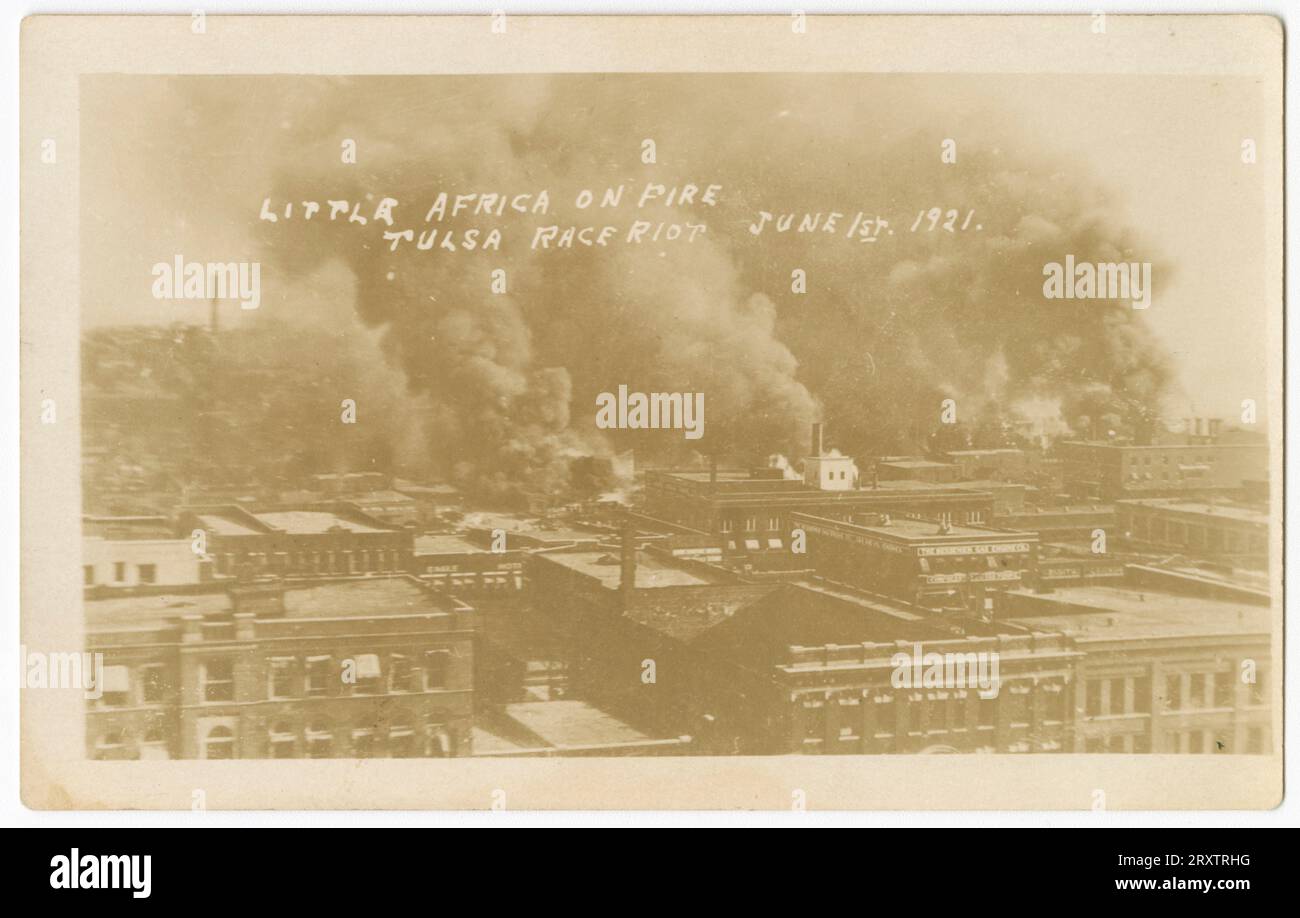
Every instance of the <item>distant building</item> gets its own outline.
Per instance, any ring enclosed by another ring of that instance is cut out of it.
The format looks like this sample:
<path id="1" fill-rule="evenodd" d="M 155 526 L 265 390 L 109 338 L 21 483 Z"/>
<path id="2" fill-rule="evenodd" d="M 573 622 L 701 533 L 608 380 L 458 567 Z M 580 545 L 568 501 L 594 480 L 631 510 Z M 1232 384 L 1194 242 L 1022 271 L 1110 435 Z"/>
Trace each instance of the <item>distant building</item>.
<path id="1" fill-rule="evenodd" d="M 83 585 L 87 588 L 103 587 L 122 588 L 195 584 L 212 579 L 212 564 L 197 554 L 191 541 L 175 539 L 134 539 L 112 540 L 91 536 L 82 540 Z"/>
<path id="2" fill-rule="evenodd" d="M 715 536 L 721 545 L 725 561 L 763 567 L 787 567 L 800 561 L 790 553 L 789 542 L 792 515 L 800 513 L 833 519 L 852 519 L 856 514 L 869 513 L 977 524 L 988 523 L 994 514 L 994 494 L 976 487 L 911 480 L 874 480 L 864 485 L 858 478 L 853 460 L 845 456 L 825 455 L 805 458 L 803 479 L 787 478 L 781 469 L 685 471 L 648 470 L 645 475 L 645 515 Z M 820 430 L 814 431 L 814 450 L 820 452 Z"/>
<path id="3" fill-rule="evenodd" d="M 1266 478 L 1268 474 L 1268 445 L 1263 443 L 1196 442 L 1179 444 L 1139 445 L 1098 441 L 1069 441 L 1059 445 L 1058 452 L 1063 462 L 1064 487 L 1076 498 L 1108 501 L 1117 499 L 1204 494 L 1241 489 L 1247 481 Z"/>
<path id="4" fill-rule="evenodd" d="M 1038 536 L 1030 532 L 1004 531 L 968 525 L 883 517 L 861 517 L 853 522 L 827 519 L 805 514 L 793 514 L 790 524 L 806 534 L 808 562 L 820 575 L 928 609 L 956 611 L 984 619 L 995 615 L 998 592 L 1019 586 L 1034 573 Z"/>
<path id="5" fill-rule="evenodd" d="M 342 503 L 334 509 L 297 509 L 256 512 L 238 506 L 192 507 L 181 512 L 179 529 L 187 538 L 196 530 L 202 531 L 217 574 L 232 575 L 248 567 L 252 572 L 289 576 L 349 575 L 408 571 L 413 553 L 414 530 L 393 526 Z"/>
<path id="6" fill-rule="evenodd" d="M 1172 550 L 1209 558 L 1220 562 L 1258 568 L 1266 567 L 1268 562 L 1269 514 L 1252 507 L 1219 502 L 1167 499 L 1121 501 L 1116 505 L 1119 524 L 1126 540 L 1137 546 L 1149 549 Z"/>
<path id="7" fill-rule="evenodd" d="M 909 457 L 902 459 L 879 461 L 874 466 L 876 476 L 882 481 L 893 480 L 912 480 L 936 483 L 950 483 L 958 480 L 958 466 L 951 463 L 942 463 L 920 458 Z"/>
<path id="8" fill-rule="evenodd" d="M 1269 609 L 1203 598 L 1113 587 L 1092 586 L 1058 589 L 1047 595 L 1020 591 L 1006 595 L 1008 623 L 1068 636 L 1085 655 L 1080 672 L 1082 686 L 1074 752 L 1175 753 L 1269 753 L 1272 748 L 1271 618 Z"/>
<path id="9" fill-rule="evenodd" d="M 712 754 L 853 754 L 979 751 L 1050 752 L 1071 748 L 1075 673 L 1079 655 L 1067 638 L 973 620 L 945 620 L 919 607 L 822 581 L 751 583 L 715 568 L 683 562 L 658 552 L 611 550 L 605 554 L 556 552 L 531 556 L 539 607 L 566 624 L 581 666 L 574 678 L 635 723 L 655 723 L 663 730 L 693 736 L 692 748 Z M 913 682 L 913 659 L 927 662 L 934 653 L 969 664 L 970 683 L 935 686 L 919 675 Z M 996 660 L 996 680 L 983 691 L 975 680 L 979 665 Z"/>
<path id="10" fill-rule="evenodd" d="M 977 449 L 950 451 L 945 454 L 948 461 L 956 467 L 958 480 L 986 479 L 1024 481 L 1028 470 L 1027 459 L 1023 450 L 1012 448 L 998 448 L 996 449 Z"/>
<path id="11" fill-rule="evenodd" d="M 431 533 L 415 537 L 410 570 L 436 589 L 471 596 L 518 593 L 524 588 L 524 565 L 523 550 L 490 551 L 491 538 L 476 541 L 457 533 Z"/>
<path id="12" fill-rule="evenodd" d="M 87 651 L 104 654 L 103 696 L 88 703 L 86 747 L 92 758 L 313 758 L 440 756 L 468 755 L 471 750 L 474 645 L 471 607 L 423 588 L 414 578 L 399 576 L 345 580 L 287 589 L 278 581 L 245 581 L 227 590 L 87 600 L 86 605 Z"/>

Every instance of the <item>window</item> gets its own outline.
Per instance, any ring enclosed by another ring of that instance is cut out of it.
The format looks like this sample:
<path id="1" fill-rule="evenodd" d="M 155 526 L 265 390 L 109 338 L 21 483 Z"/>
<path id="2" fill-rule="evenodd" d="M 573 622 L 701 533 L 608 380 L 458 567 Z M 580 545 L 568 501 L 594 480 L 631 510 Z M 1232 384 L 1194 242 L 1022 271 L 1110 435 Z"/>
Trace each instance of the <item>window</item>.
<path id="1" fill-rule="evenodd" d="M 405 721 L 397 721 L 390 726 L 388 738 L 389 753 L 391 757 L 398 758 L 414 757 L 416 752 L 414 731 L 411 725 Z"/>
<path id="2" fill-rule="evenodd" d="M 431 689 L 446 688 L 448 681 L 451 655 L 447 650 L 436 650 L 425 653 L 426 688 Z"/>
<path id="3" fill-rule="evenodd" d="M 745 532 L 752 532 L 757 530 L 757 521 L 756 517 L 747 517 L 745 521 Z"/>
<path id="4" fill-rule="evenodd" d="M 720 531 L 723 533 L 729 533 L 733 531 L 733 523 L 731 519 L 725 519 L 725 518 L 720 521 Z"/>
<path id="5" fill-rule="evenodd" d="M 1020 686 L 1012 685 L 1004 703 L 1008 706 L 1008 720 L 1012 726 L 1028 726 L 1030 717 L 1029 698 L 1029 691 L 1028 686 Z"/>
<path id="6" fill-rule="evenodd" d="M 371 758 L 374 754 L 374 731 L 367 727 L 352 730 L 352 748 L 353 756 L 357 758 Z"/>
<path id="7" fill-rule="evenodd" d="M 95 756 L 97 759 L 118 758 L 125 747 L 125 737 L 122 731 L 109 731 L 99 737 L 96 743 L 96 752 Z"/>
<path id="8" fill-rule="evenodd" d="M 332 683 L 333 671 L 332 659 L 328 656 L 309 656 L 306 661 L 306 675 L 304 689 L 304 694 L 308 696 L 321 696 L 329 694 Z"/>
<path id="9" fill-rule="evenodd" d="M 780 518 L 776 516 L 769 516 L 767 523 L 767 527 L 769 531 L 778 531 L 780 528 Z"/>
<path id="10" fill-rule="evenodd" d="M 1236 705 L 1236 686 L 1232 678 L 1232 670 L 1221 670 L 1210 676 L 1214 683 L 1214 707 L 1231 707 Z"/>
<path id="11" fill-rule="evenodd" d="M 394 654 L 390 657 L 389 690 L 395 692 L 405 692 L 420 691 L 420 686 L 417 678 L 418 672 L 412 665 L 408 657 L 398 654 Z"/>
<path id="12" fill-rule="evenodd" d="M 1262 667 L 1256 670 L 1256 681 L 1250 685 L 1249 694 L 1250 704 L 1258 706 L 1268 704 L 1268 698 L 1266 672 Z"/>
<path id="13" fill-rule="evenodd" d="M 1187 706 L 1190 708 L 1200 708 L 1205 706 L 1205 673 L 1193 673 L 1189 682 L 1191 686 L 1187 693 Z"/>
<path id="14" fill-rule="evenodd" d="M 139 749 L 140 759 L 163 760 L 171 758 L 167 747 L 164 729 L 158 724 L 147 727 Z"/>
<path id="15" fill-rule="evenodd" d="M 1086 705 L 1085 709 L 1088 717 L 1096 717 L 1102 715 L 1102 680 L 1092 680 L 1087 683 L 1086 690 Z"/>
<path id="16" fill-rule="evenodd" d="M 1066 718 L 1066 692 L 1062 684 L 1051 684 L 1044 687 L 1043 699 L 1044 703 L 1044 720 L 1050 722 L 1064 722 Z"/>
<path id="17" fill-rule="evenodd" d="M 146 704 L 159 704 L 164 702 L 166 691 L 164 672 L 164 667 L 160 664 L 149 664 L 141 667 L 141 701 Z"/>
<path id="18" fill-rule="evenodd" d="M 215 726 L 208 731 L 203 744 L 203 759 L 234 759 L 234 737 L 233 732 L 228 726 Z"/>
<path id="19" fill-rule="evenodd" d="M 1126 685 L 1126 680 L 1123 678 L 1113 678 L 1109 680 L 1110 689 L 1109 708 L 1108 714 L 1120 715 L 1126 713 L 1125 693 Z"/>
<path id="20" fill-rule="evenodd" d="M 228 659 L 211 659 L 202 664 L 202 687 L 203 699 L 207 702 L 226 702 L 234 700 L 234 690 L 233 667 L 232 661 Z"/>
<path id="21" fill-rule="evenodd" d="M 156 582 L 156 564 L 142 564 L 138 566 L 138 572 L 139 582 L 143 584 L 152 584 Z"/>
<path id="22" fill-rule="evenodd" d="M 293 682 L 295 663 L 294 658 L 272 658 L 270 662 L 268 694 L 268 698 L 288 698 L 293 696 L 294 692 Z"/>
<path id="23" fill-rule="evenodd" d="M 127 706 L 130 702 L 130 674 L 127 666 L 116 665 L 103 667 L 100 704 L 104 706 Z"/>
<path id="24" fill-rule="evenodd" d="M 1151 707 L 1151 680 L 1149 676 L 1134 678 L 1134 691 L 1133 712 L 1149 714 Z"/>
<path id="25" fill-rule="evenodd" d="M 330 758 L 332 753 L 332 733 L 327 722 L 323 721 L 315 721 L 307 726 L 306 735 L 307 757 L 312 758 Z"/>
<path id="26" fill-rule="evenodd" d="M 270 733 L 270 758 L 280 759 L 293 758 L 296 754 L 296 747 L 297 737 L 292 725 L 286 721 L 278 721 L 272 727 Z"/>
<path id="27" fill-rule="evenodd" d="M 810 740 L 818 740 L 824 738 L 826 718 L 825 707 L 821 704 L 803 706 L 803 713 L 804 737 Z"/>
<path id="28" fill-rule="evenodd" d="M 354 673 L 356 681 L 353 686 L 354 693 L 363 694 L 376 694 L 383 691 L 382 674 L 379 658 L 377 654 L 357 654 L 354 660 Z"/>
<path id="29" fill-rule="evenodd" d="M 1182 693 L 1181 689 L 1182 683 L 1182 678 L 1181 674 L 1171 674 L 1166 677 L 1165 709 L 1173 711 L 1181 710 L 1183 706 Z"/>
<path id="30" fill-rule="evenodd" d="M 125 562 L 114 562 L 114 580 L 120 583 L 125 581 L 126 577 L 126 566 Z"/>
<path id="31" fill-rule="evenodd" d="M 94 565 L 83 565 L 83 584 L 86 586 L 92 586 L 95 584 Z"/>

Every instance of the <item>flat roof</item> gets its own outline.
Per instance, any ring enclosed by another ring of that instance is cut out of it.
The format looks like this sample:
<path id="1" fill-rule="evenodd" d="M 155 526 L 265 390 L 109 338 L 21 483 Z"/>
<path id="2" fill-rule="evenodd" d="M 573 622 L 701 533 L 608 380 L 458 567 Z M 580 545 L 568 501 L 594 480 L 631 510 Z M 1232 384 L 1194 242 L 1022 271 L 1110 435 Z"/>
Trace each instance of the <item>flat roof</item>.
<path id="1" fill-rule="evenodd" d="M 938 539 L 1019 538 L 1023 538 L 1033 534 L 958 524 L 951 524 L 946 531 L 941 531 L 938 522 L 895 517 L 886 525 L 875 525 L 821 518 L 811 514 L 804 514 L 826 524 L 841 528 L 850 528 L 889 538 L 907 541 L 927 541 Z"/>
<path id="2" fill-rule="evenodd" d="M 524 702 L 505 705 L 505 713 L 551 745 L 562 748 L 644 742 L 653 738 L 613 716 L 583 701 L 567 700 Z"/>
<path id="3" fill-rule="evenodd" d="M 883 467 L 906 468 L 952 468 L 953 464 L 921 459 L 910 459 L 908 460 L 899 460 L 883 461 L 876 464 Z"/>
<path id="4" fill-rule="evenodd" d="M 459 525 L 479 529 L 501 529 L 544 541 L 556 541 L 565 542 L 598 540 L 610 537 L 610 532 L 606 530 L 580 528 L 566 521 L 554 520 L 483 511 L 466 513 Z"/>
<path id="5" fill-rule="evenodd" d="M 1059 587 L 1049 594 L 1035 594 L 1026 590 L 1009 591 L 1011 595 L 1030 595 L 1046 606 L 1058 603 L 1095 608 L 1096 612 L 1079 612 L 1064 608 L 1059 612 L 1019 616 L 1007 620 L 1036 630 L 1061 631 L 1081 641 L 1110 641 L 1126 639 L 1261 633 L 1271 633 L 1271 612 L 1265 608 L 1186 595 L 1103 586 Z"/>
<path id="6" fill-rule="evenodd" d="M 723 582 L 723 578 L 704 576 L 684 566 L 667 562 L 662 558 L 644 551 L 638 551 L 635 582 L 635 589 L 647 589 L 674 586 L 695 586 Z M 599 580 L 603 586 L 613 589 L 618 588 L 621 580 L 621 565 L 618 549 L 606 550 L 550 553 L 539 556 Z"/>
<path id="7" fill-rule="evenodd" d="M 485 554 L 487 550 L 458 533 L 436 533 L 416 536 L 414 540 L 414 555 L 445 554 Z"/>
<path id="8" fill-rule="evenodd" d="M 429 614 L 448 610 L 439 600 L 405 577 L 367 577 L 285 589 L 283 618 L 294 619 Z M 84 606 L 88 630 L 99 631 L 127 628 L 161 628 L 187 615 L 209 615 L 232 611 L 230 595 L 224 590 L 211 592 L 175 593 L 86 600 Z M 281 618 L 267 615 L 266 619 Z"/>
<path id="9" fill-rule="evenodd" d="M 328 511 L 291 510 L 285 511 L 260 512 L 255 514 L 258 520 L 274 528 L 297 534 L 315 534 L 327 532 L 332 528 L 339 527 L 355 533 L 371 533 L 388 532 L 392 530 L 358 522 Z"/>
<path id="10" fill-rule="evenodd" d="M 1194 516 L 1203 516 L 1218 517 L 1267 526 L 1270 518 L 1267 513 L 1245 506 L 1189 500 L 1169 499 L 1123 500 L 1119 503 L 1136 505 Z"/>

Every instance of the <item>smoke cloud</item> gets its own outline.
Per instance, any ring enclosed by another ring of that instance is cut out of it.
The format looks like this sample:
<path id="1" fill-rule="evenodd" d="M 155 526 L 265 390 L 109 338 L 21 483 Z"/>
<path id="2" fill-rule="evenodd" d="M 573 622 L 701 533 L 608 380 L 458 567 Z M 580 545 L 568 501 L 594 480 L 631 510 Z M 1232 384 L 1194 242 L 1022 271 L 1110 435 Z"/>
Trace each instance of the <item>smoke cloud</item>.
<path id="1" fill-rule="evenodd" d="M 524 492 L 556 495 L 574 487 L 574 462 L 592 479 L 590 457 L 605 460 L 629 448 L 663 462 L 699 462 L 695 449 L 723 460 L 764 466 L 772 453 L 801 456 L 809 420 L 825 418 L 833 444 L 851 454 L 895 453 L 936 445 L 941 400 L 952 397 L 966 429 L 1049 420 L 1058 425 L 1110 413 L 1136 425 L 1157 417 L 1172 377 L 1169 358 L 1127 301 L 1043 299 L 1043 264 L 1053 260 L 1154 262 L 1156 303 L 1169 269 L 1118 216 L 1121 210 L 1079 160 L 1045 151 L 988 111 L 953 111 L 907 78 L 876 82 L 864 93 L 860 77 L 833 75 L 599 76 L 306 79 L 282 104 L 285 157 L 266 196 L 278 202 L 341 199 L 375 205 L 384 195 L 398 199 L 417 230 L 511 227 L 499 251 L 390 251 L 378 228 L 323 221 L 252 222 L 271 269 L 299 279 L 345 268 L 355 312 L 402 374 L 416 419 L 385 412 L 403 441 L 416 429 L 427 442 L 428 464 L 478 493 L 509 500 Z M 695 445 L 661 432 L 595 430 L 594 397 L 621 384 L 642 391 L 706 392 L 707 437 Z M 530 251 L 531 227 L 544 223 L 625 223 L 632 219 L 707 221 L 708 231 L 694 242 Z M 579 189 L 647 183 L 723 185 L 717 208 L 578 211 L 571 205 Z M 439 192 L 533 193 L 545 188 L 552 197 L 551 213 L 497 222 L 465 216 L 424 225 L 424 212 Z M 748 233 L 760 209 L 774 214 L 865 210 L 890 220 L 890 233 L 869 244 L 826 234 Z M 970 227 L 962 232 L 911 230 L 912 217 L 932 207 L 975 213 Z M 957 163 L 940 162 L 941 142 L 959 138 Z M 357 163 L 341 163 L 340 142 L 355 139 Z M 655 139 L 658 163 L 641 163 L 643 139 Z M 491 293 L 491 272 L 504 269 L 508 291 Z M 791 290 L 794 269 L 806 272 L 807 291 Z"/>

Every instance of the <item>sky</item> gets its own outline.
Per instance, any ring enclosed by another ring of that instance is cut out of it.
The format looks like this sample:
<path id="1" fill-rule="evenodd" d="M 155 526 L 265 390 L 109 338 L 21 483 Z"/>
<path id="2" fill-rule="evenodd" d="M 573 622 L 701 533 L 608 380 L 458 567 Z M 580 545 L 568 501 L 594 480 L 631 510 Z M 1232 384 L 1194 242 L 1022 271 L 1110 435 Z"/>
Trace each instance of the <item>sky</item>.
<path id="1" fill-rule="evenodd" d="M 871 210 L 910 215 L 940 188 L 980 202 L 990 230 L 1021 240 L 1046 188 L 1069 189 L 1060 213 L 1085 214 L 1094 206 L 1129 258 L 1155 262 L 1154 303 L 1140 318 L 1173 366 L 1166 413 L 1234 416 L 1243 397 L 1263 397 L 1270 382 L 1263 302 L 1269 282 L 1263 264 L 1265 189 L 1259 172 L 1240 163 L 1240 139 L 1259 135 L 1263 96 L 1257 84 L 1245 78 L 1063 75 L 740 75 L 366 78 L 101 76 L 84 78 L 82 112 L 82 315 L 84 324 L 206 322 L 208 303 L 153 299 L 151 265 L 182 253 L 188 260 L 264 260 L 264 303 L 255 315 L 224 304 L 221 319 L 227 326 L 271 316 L 410 332 L 410 312 L 386 312 L 377 296 L 417 297 L 402 267 L 398 286 L 383 289 L 374 251 L 362 258 L 339 239 L 293 238 L 287 225 L 271 233 L 255 219 L 265 195 L 318 190 L 321 200 L 349 187 L 379 195 L 391 188 L 510 191 L 656 181 L 719 181 L 727 205 L 710 219 L 708 248 L 654 252 L 657 264 L 613 254 L 602 262 L 582 258 L 538 274 L 575 301 L 574 276 L 619 294 L 609 273 L 696 272 L 735 300 L 728 339 L 773 309 L 771 339 L 731 356 L 798 377 L 815 402 L 828 399 L 816 382 L 817 333 L 860 295 L 874 325 L 914 307 L 922 333 L 897 348 L 925 346 L 935 316 L 922 301 L 896 297 L 871 304 L 873 291 L 947 269 L 944 259 L 996 259 L 999 249 L 842 247 L 747 240 L 744 228 L 756 210 Z M 526 354 L 506 363 L 530 386 L 534 364 L 553 363 L 545 322 L 564 325 L 563 307 L 551 306 L 533 320 L 523 302 L 508 319 L 523 323 Z M 935 279 L 927 295 L 963 296 L 960 284 L 990 277 L 962 266 Z M 788 265 L 811 264 L 813 305 L 788 297 Z M 442 288 L 476 260 L 452 255 L 418 282 Z M 966 368 L 941 385 L 968 395 L 997 369 Z M 655 137 L 663 166 L 648 174 L 637 156 L 641 137 Z M 358 141 L 359 164 L 342 167 L 336 152 L 345 136 Z M 939 142 L 957 140 L 958 163 L 939 164 Z M 804 394 L 783 391 L 776 394 L 802 412 Z M 1001 351 L 1004 340 L 985 341 L 975 326 L 961 332 Z M 668 287 L 657 292 L 690 300 L 695 292 Z M 583 304 L 597 318 L 617 303 Z M 931 373 L 952 362 L 946 357 L 925 363 Z M 537 261 L 511 257 L 512 273 Z M 406 352 L 394 359 L 410 368 L 418 358 Z M 1004 359 L 1019 366 L 1015 342 Z"/>

